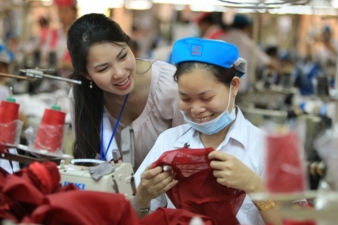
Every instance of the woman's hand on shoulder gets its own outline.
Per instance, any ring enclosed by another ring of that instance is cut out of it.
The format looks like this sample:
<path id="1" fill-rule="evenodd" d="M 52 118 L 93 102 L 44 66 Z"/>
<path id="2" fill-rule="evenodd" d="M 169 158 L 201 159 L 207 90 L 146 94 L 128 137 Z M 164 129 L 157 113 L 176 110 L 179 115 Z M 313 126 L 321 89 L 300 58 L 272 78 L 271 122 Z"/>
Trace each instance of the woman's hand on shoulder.
<path id="1" fill-rule="evenodd" d="M 212 151 L 208 156 L 209 160 L 211 160 L 210 167 L 214 169 L 213 174 L 216 178 L 218 183 L 228 187 L 242 190 L 247 193 L 260 192 L 264 190 L 262 179 L 254 172 L 242 162 L 240 160 L 233 156 L 220 151 Z"/>
<path id="2" fill-rule="evenodd" d="M 161 166 L 160 168 L 160 166 L 153 168 L 152 169 L 150 164 L 141 175 L 141 179 L 140 183 L 137 188 L 137 195 L 140 202 L 140 205 L 149 205 L 151 200 L 158 197 L 166 192 L 176 185 L 178 181 L 174 179 L 175 175 L 176 175 L 172 170 L 168 171 L 163 171 Z"/>

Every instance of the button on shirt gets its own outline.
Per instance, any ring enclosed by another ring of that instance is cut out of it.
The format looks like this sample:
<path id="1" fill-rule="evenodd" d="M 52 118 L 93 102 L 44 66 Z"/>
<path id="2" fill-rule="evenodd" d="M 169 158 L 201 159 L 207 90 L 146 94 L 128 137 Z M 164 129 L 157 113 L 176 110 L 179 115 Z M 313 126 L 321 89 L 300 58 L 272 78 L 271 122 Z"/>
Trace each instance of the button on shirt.
<path id="1" fill-rule="evenodd" d="M 235 121 L 230 128 L 227 135 L 222 143 L 218 146 L 217 150 L 221 151 L 234 156 L 240 160 L 253 171 L 260 176 L 263 177 L 264 165 L 264 133 L 245 119 L 240 109 L 237 106 L 237 116 Z M 140 176 L 147 166 L 154 162 L 166 151 L 182 148 L 187 145 L 191 148 L 205 148 L 199 137 L 199 132 L 195 130 L 189 125 L 185 124 L 165 131 L 160 135 L 155 144 L 135 174 L 136 184 L 140 184 Z M 245 199 L 237 214 L 237 218 L 240 224 L 251 225 L 263 225 L 264 223 L 257 209 L 247 194 Z M 163 207 L 167 205 L 168 208 L 176 208 L 165 194 L 151 201 L 151 210 L 154 211 L 159 207 Z"/>

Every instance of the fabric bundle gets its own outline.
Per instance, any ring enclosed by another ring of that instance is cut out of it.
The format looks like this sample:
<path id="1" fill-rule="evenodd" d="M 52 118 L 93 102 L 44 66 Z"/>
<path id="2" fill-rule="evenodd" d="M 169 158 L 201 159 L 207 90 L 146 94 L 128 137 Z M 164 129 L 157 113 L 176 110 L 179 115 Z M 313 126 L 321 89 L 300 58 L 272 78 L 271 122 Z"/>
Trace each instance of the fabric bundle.
<path id="1" fill-rule="evenodd" d="M 60 180 L 60 175 L 56 164 L 52 162 L 46 162 L 40 163 L 36 162 L 14 174 L 9 174 L 4 170 L 0 168 L 0 220 L 5 219 L 21 224 L 66 225 L 72 225 L 76 224 L 87 225 L 103 225 L 107 224 L 120 225 L 146 225 L 150 224 L 173 225 L 188 225 L 193 217 L 199 217 L 204 221 L 204 225 L 215 225 L 214 221 L 206 216 L 200 215 L 181 209 L 177 210 L 162 208 L 140 220 L 137 219 L 137 215 L 132 206 L 126 199 L 124 195 L 112 193 L 80 190 L 73 183 L 63 187 L 59 184 Z"/>
<path id="2" fill-rule="evenodd" d="M 208 160 L 208 154 L 213 150 L 212 148 L 196 149 L 183 148 L 165 152 L 161 156 L 157 161 L 153 163 L 152 167 L 161 166 L 170 166 L 175 173 L 177 174 L 175 178 L 179 181 L 173 188 L 166 193 L 176 208 L 188 210 L 190 212 L 207 216 L 213 219 L 218 224 L 239 225 L 236 215 L 243 202 L 246 195 L 244 191 L 226 187 L 218 183 L 216 179 L 213 175 L 213 171 Z"/>
<path id="3" fill-rule="evenodd" d="M 59 184 L 60 180 L 60 176 L 56 164 L 52 162 L 45 162 L 42 164 L 36 162 L 16 173 L 11 175 L 0 168 L 0 219 L 6 219 L 11 220 L 16 223 L 32 223 L 48 225 L 61 224 L 80 224 L 84 225 L 105 224 L 114 224 L 118 225 L 127 224 L 138 224 L 136 215 L 130 203 L 120 194 L 90 191 L 81 191 L 71 183 L 64 187 Z"/>

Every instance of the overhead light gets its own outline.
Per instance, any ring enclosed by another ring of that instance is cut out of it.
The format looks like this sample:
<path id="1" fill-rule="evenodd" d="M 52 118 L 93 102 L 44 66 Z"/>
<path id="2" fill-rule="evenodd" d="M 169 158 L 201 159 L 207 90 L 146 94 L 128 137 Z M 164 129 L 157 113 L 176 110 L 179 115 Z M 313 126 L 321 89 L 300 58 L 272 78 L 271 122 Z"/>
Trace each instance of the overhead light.
<path id="1" fill-rule="evenodd" d="M 206 3 L 206 0 L 151 0 L 155 3 L 169 4 L 180 5 L 202 5 L 200 4 L 207 5 L 205 4 L 212 5 L 223 5 L 223 3 L 221 1 L 217 0 L 208 0 Z"/>
<path id="2" fill-rule="evenodd" d="M 331 3 L 334 8 L 338 8 L 338 0 L 332 0 Z"/>
<path id="3" fill-rule="evenodd" d="M 189 6 L 190 10 L 195 11 L 197 11 L 202 12 L 200 11 L 209 12 L 222 12 L 226 11 L 226 8 L 225 8 L 221 6 L 209 5 L 210 4 L 201 5 L 203 4 L 198 5 L 194 4 Z"/>
<path id="4" fill-rule="evenodd" d="M 287 5 L 293 4 L 294 5 L 305 4 L 309 0 L 247 0 L 243 1 L 233 0 L 217 0 L 223 3 L 223 6 L 234 8 L 238 8 L 255 9 L 259 10 L 277 8 Z"/>
<path id="5" fill-rule="evenodd" d="M 315 7 L 306 5 L 294 5 L 296 6 L 279 7 L 281 8 L 272 9 L 268 9 L 269 13 L 274 14 L 301 14 L 314 15 L 312 14 L 321 15 L 336 15 L 336 9 L 332 7 L 323 6 L 319 6 Z"/>
<path id="6" fill-rule="evenodd" d="M 152 6 L 152 1 L 150 0 L 126 0 L 125 3 L 125 7 L 129 9 L 138 10 L 146 10 L 151 8 Z"/>

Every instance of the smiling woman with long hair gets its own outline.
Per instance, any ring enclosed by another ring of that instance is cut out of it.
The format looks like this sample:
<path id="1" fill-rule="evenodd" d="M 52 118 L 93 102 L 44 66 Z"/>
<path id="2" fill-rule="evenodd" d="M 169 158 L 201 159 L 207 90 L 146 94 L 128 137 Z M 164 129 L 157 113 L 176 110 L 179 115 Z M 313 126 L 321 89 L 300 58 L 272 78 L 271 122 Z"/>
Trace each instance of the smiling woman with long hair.
<path id="1" fill-rule="evenodd" d="M 74 69 L 72 79 L 82 80 L 82 85 L 73 86 L 71 93 L 73 113 L 72 114 L 73 128 L 75 132 L 74 153 L 75 158 L 98 158 L 108 161 L 112 161 L 112 152 L 119 151 L 123 158 L 123 161 L 132 163 L 136 169 L 152 147 L 160 133 L 169 128 L 184 123 L 183 118 L 179 111 L 177 85 L 173 78 L 175 67 L 165 62 L 136 59 L 133 54 L 131 47 L 132 42 L 116 22 L 102 14 L 88 14 L 81 17 L 74 22 L 68 31 L 68 48 Z"/>

